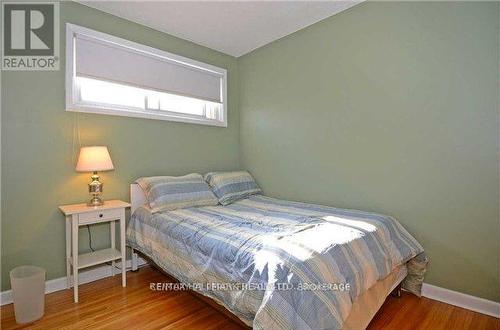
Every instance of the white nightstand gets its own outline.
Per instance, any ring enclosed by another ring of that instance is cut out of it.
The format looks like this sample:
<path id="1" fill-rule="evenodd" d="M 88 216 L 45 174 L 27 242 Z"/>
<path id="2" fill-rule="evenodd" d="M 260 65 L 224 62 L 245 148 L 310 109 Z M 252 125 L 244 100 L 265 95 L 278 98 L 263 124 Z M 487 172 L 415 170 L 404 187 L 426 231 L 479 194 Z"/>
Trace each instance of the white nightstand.
<path id="1" fill-rule="evenodd" d="M 64 205 L 59 207 L 66 217 L 66 260 L 67 282 L 68 289 L 71 286 L 70 267 L 73 267 L 74 302 L 78 302 L 78 270 L 84 268 L 107 262 L 112 262 L 112 275 L 114 275 L 115 260 L 121 259 L 122 279 L 122 287 L 126 286 L 125 222 L 125 210 L 131 204 L 118 200 L 105 201 L 104 205 L 96 207 L 92 207 L 85 204 Z M 89 253 L 81 254 L 78 253 L 78 230 L 80 226 L 105 222 L 110 222 L 110 230 L 111 248 L 104 249 Z M 115 223 L 118 220 L 120 224 L 120 250 L 115 249 Z"/>

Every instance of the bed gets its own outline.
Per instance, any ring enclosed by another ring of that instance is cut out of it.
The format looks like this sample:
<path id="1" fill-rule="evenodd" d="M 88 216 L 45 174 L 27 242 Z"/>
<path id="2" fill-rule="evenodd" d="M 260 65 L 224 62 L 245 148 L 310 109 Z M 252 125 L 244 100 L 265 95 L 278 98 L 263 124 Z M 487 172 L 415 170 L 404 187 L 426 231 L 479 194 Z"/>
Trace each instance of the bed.
<path id="1" fill-rule="evenodd" d="M 131 184 L 132 215 L 127 228 L 127 245 L 146 256 L 164 271 L 197 292 L 214 300 L 240 319 L 243 323 L 256 329 L 360 329 L 366 327 L 392 290 L 401 284 L 407 290 L 419 295 L 427 263 L 427 259 L 420 244 L 393 218 L 372 213 L 281 200 L 260 195 L 254 195 L 226 206 L 205 206 L 154 213 L 148 208 L 144 194 L 138 184 Z"/>

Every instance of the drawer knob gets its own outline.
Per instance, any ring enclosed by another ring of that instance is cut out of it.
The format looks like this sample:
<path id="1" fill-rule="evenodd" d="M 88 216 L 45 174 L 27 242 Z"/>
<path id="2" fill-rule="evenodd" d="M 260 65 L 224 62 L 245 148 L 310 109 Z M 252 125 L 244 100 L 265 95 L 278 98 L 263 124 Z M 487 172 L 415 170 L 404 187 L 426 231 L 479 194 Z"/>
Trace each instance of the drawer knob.
<path id="1" fill-rule="evenodd" d="M 103 216 L 103 214 L 99 214 L 99 217 L 102 218 Z"/>

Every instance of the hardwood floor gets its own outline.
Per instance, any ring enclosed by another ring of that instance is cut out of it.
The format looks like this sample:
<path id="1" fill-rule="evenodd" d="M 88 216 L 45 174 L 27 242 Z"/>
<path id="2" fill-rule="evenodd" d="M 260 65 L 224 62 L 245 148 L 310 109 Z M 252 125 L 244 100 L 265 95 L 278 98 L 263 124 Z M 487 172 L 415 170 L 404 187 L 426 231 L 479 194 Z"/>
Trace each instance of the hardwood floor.
<path id="1" fill-rule="evenodd" d="M 127 273 L 128 284 L 126 288 L 121 287 L 120 275 L 80 286 L 80 303 L 74 304 L 72 300 L 72 290 L 65 290 L 47 295 L 45 315 L 42 319 L 30 324 L 22 326 L 15 324 L 13 304 L 0 307 L 2 329 L 144 329 L 242 329 L 242 326 L 188 291 L 172 291 L 164 292 L 149 290 L 150 283 L 171 281 L 171 279 L 152 267 L 145 267 L 136 273 Z M 428 299 L 415 297 L 409 294 L 404 294 L 401 298 L 389 297 L 370 325 L 369 329 L 493 329 L 500 330 L 500 319 L 491 317 Z"/>
<path id="2" fill-rule="evenodd" d="M 458 329 L 473 329 L 477 330 L 482 329 L 500 330 L 500 319 L 482 314 L 427 298 L 419 298 L 412 294 L 404 292 L 401 298 L 388 297 L 383 305 L 370 324 L 368 328 L 372 330 L 379 329 Z"/>

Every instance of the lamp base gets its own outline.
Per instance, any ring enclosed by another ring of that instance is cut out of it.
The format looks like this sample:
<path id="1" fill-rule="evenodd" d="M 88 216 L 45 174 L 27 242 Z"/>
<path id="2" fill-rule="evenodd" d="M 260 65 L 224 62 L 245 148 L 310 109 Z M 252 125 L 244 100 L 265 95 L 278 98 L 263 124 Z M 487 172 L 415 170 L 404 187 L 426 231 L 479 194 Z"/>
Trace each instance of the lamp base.
<path id="1" fill-rule="evenodd" d="M 103 184 L 99 181 L 99 175 L 94 170 L 92 177 L 91 176 L 92 181 L 88 184 L 89 192 L 92 197 L 90 201 L 86 204 L 89 206 L 100 206 L 104 204 L 103 200 L 98 196 L 102 193 L 103 188 Z"/>
<path id="2" fill-rule="evenodd" d="M 101 206 L 105 203 L 104 202 L 100 197 L 96 196 L 94 196 L 87 204 L 87 206 L 91 206 L 95 207 L 96 206 Z"/>

